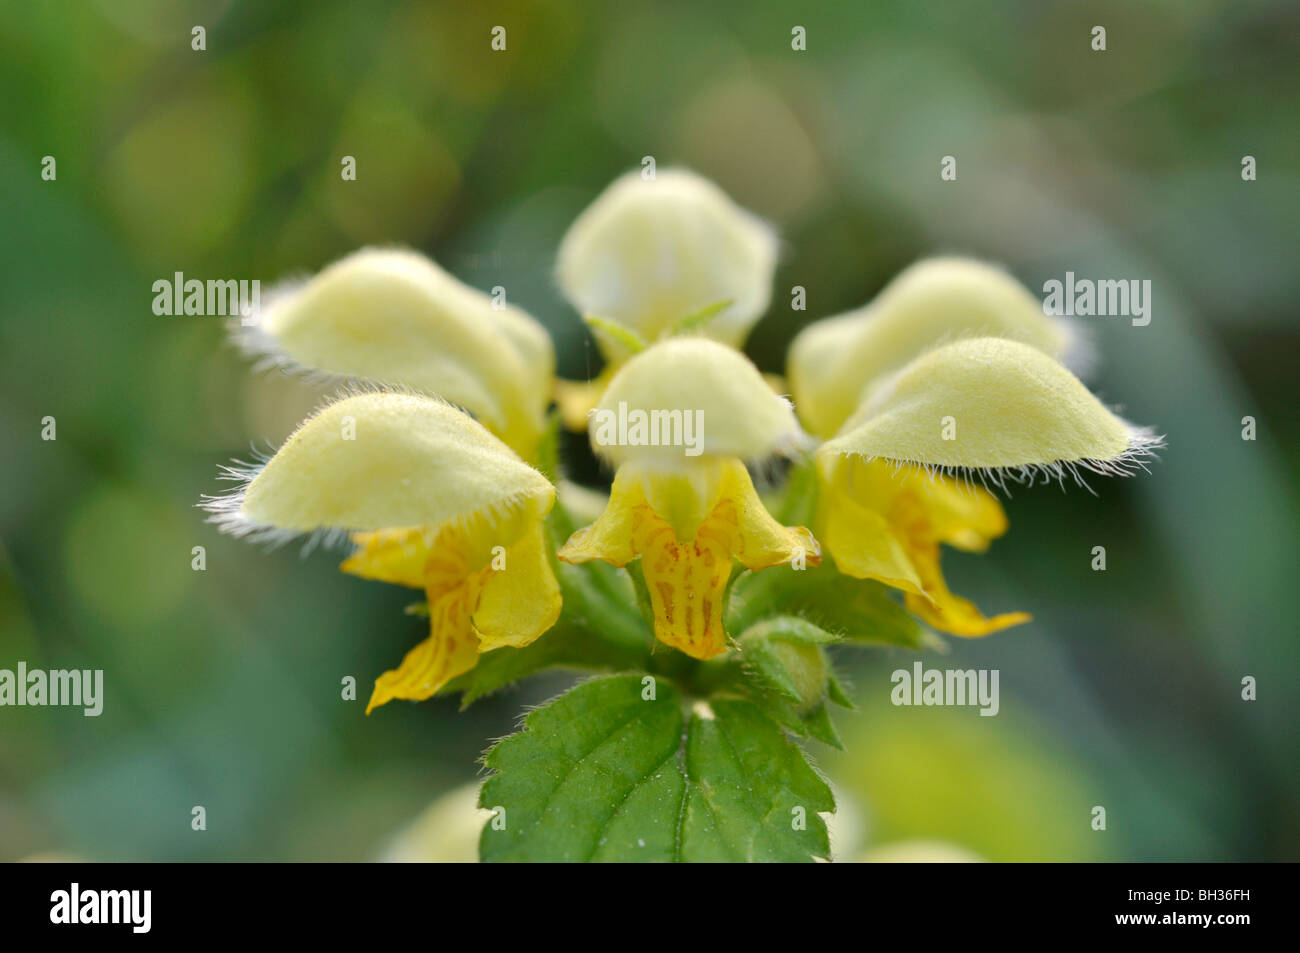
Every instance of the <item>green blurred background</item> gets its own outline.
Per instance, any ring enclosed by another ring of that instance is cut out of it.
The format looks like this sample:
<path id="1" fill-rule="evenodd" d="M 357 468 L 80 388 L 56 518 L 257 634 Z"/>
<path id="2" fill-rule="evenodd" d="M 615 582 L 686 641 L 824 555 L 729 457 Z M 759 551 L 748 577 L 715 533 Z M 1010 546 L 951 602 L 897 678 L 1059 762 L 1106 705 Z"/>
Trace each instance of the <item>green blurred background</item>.
<path id="1" fill-rule="evenodd" d="M 1169 448 L 1148 478 L 1093 482 L 1099 493 L 1020 490 L 1007 503 L 1013 530 L 983 558 L 947 557 L 951 584 L 990 611 L 1028 609 L 1036 623 L 954 647 L 946 665 L 1001 669 L 1002 713 L 889 707 L 889 671 L 912 663 L 905 653 L 840 655 L 862 707 L 838 718 L 848 755 L 813 747 L 847 804 L 842 856 L 904 840 L 937 840 L 991 859 L 1300 859 L 1300 651 L 1292 599 L 1297 589 L 1296 249 L 1300 246 L 1300 7 L 1288 2 L 937 2 L 652 4 L 53 0 L 0 6 L 0 278 L 0 667 L 104 668 L 107 703 L 99 719 L 72 709 L 0 709 L 0 859 L 53 853 L 90 859 L 369 859 L 441 793 L 473 780 L 485 742 L 512 729 L 521 710 L 569 683 L 548 675 L 460 713 L 451 699 L 361 713 L 370 682 L 422 636 L 423 622 L 401 614 L 410 593 L 337 574 L 337 553 L 267 552 L 218 535 L 193 506 L 225 460 L 280 442 L 321 395 L 284 375 L 252 375 L 214 318 L 154 316 L 151 282 L 172 275 L 273 280 L 314 269 L 368 242 L 415 245 L 476 287 L 499 285 L 554 332 L 564 375 L 581 378 L 599 368 L 591 342 L 552 284 L 553 251 L 571 218 L 612 178 L 648 156 L 701 171 L 781 229 L 785 246 L 772 309 L 748 347 L 764 370 L 782 371 L 784 346 L 803 323 L 865 302 L 906 263 L 932 252 L 963 252 L 1006 263 L 1032 290 L 1065 273 L 1153 280 L 1153 323 L 1093 318 L 1102 363 L 1093 389 L 1169 435 Z M 340 701 L 340 678 L 355 675 L 363 701 Z M 958 181 L 939 183 L 942 155 L 958 157 Z M 791 313 L 789 288 L 807 287 L 808 311 Z M 340 181 L 340 156 L 357 157 L 358 181 Z M 1109 571 L 1090 571 L 1092 546 L 1107 546 Z M 507 26 L 508 51 L 490 51 L 489 30 Z M 1092 25 L 1108 28 L 1108 51 L 1090 50 Z M 1258 701 L 1240 700 L 1242 676 L 1258 678 Z M 1244 154 L 1258 158 L 1258 182 L 1241 181 Z M 190 50 L 193 25 L 207 27 L 207 52 Z M 1240 439 L 1244 415 L 1258 418 L 1259 440 Z M 792 26 L 807 28 L 807 52 L 791 51 Z M 193 546 L 207 547 L 207 572 L 191 571 Z M 57 158 L 57 181 L 41 181 L 42 156 Z M 192 806 L 207 808 L 207 831 L 191 831 Z M 1092 806 L 1107 808 L 1108 830 L 1090 829 Z M 39 439 L 45 415 L 57 418 L 57 442 Z"/>

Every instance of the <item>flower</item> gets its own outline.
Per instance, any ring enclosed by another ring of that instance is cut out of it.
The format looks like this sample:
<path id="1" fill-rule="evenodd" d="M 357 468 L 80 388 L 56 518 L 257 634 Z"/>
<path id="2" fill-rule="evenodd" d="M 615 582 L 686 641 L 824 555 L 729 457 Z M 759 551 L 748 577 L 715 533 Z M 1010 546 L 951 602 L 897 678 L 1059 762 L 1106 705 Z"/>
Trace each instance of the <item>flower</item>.
<path id="1" fill-rule="evenodd" d="M 901 272 L 868 306 L 814 323 L 802 331 L 791 345 L 788 376 L 801 418 L 812 432 L 824 438 L 834 435 L 859 406 L 866 389 L 936 345 L 964 337 L 1001 337 L 1019 341 L 1075 365 L 1086 358 L 1086 347 L 1078 328 L 1063 319 L 1045 315 L 1040 302 L 1009 274 L 998 268 L 968 258 L 936 258 L 920 261 Z"/>
<path id="2" fill-rule="evenodd" d="M 789 402 L 737 349 L 768 304 L 778 245 L 773 231 L 699 176 L 675 169 L 648 180 L 633 172 L 615 182 L 573 223 L 559 251 L 557 272 L 564 294 L 595 326 L 609 365 L 596 381 L 556 390 L 552 344 L 543 328 L 522 311 L 462 284 L 417 252 L 364 249 L 277 293 L 238 331 L 242 345 L 275 365 L 383 386 L 337 400 L 309 418 L 263 467 L 229 470 L 242 484 L 233 495 L 206 501 L 215 521 L 228 533 L 278 540 L 302 534 L 346 537 L 355 549 L 340 567 L 351 574 L 425 590 L 431 634 L 376 683 L 367 711 L 394 698 L 424 699 L 475 667 L 482 652 L 528 645 L 555 624 L 561 610 L 561 578 L 576 601 L 574 632 L 583 630 L 582 606 L 604 612 L 620 597 L 594 573 L 555 572 L 554 560 L 628 567 L 658 641 L 704 661 L 728 650 L 723 616 L 737 564 L 751 570 L 818 565 L 821 547 L 808 528 L 783 525 L 766 510 L 747 468 L 781 456 L 800 456 L 810 444 Z M 803 465 L 817 476 L 814 523 L 841 573 L 897 587 L 910 610 L 939 631 L 977 637 L 1029 619 L 1017 611 L 988 617 L 948 589 L 941 568 L 942 545 L 979 553 L 1007 529 L 1006 515 L 986 485 L 1015 480 L 1132 472 L 1162 439 L 1113 415 L 1058 360 L 1078 352 L 1079 336 L 1002 270 L 964 259 L 933 259 L 910 267 L 864 309 L 816 323 L 798 335 L 787 373 L 804 422 L 823 443 Z M 569 531 L 582 511 L 590 521 L 553 554 L 545 518 L 556 500 L 556 487 L 530 464 L 556 458 L 545 416 L 554 393 L 564 416 L 582 416 L 596 454 L 616 470 L 608 498 L 557 478 L 566 498 L 551 526 Z"/>
<path id="3" fill-rule="evenodd" d="M 301 534 L 347 534 L 359 547 L 340 567 L 351 574 L 425 590 L 430 620 L 430 635 L 406 655 L 400 666 L 378 678 L 366 712 L 394 698 L 425 700 L 455 677 L 474 668 L 481 653 L 505 646 L 527 646 L 555 623 L 561 608 L 561 595 L 551 567 L 543 520 L 556 497 L 551 483 L 469 416 L 439 400 L 408 394 L 381 392 L 358 394 L 333 402 L 308 419 L 262 467 L 230 471 L 242 484 L 233 495 L 206 500 L 215 522 L 232 535 L 281 540 Z"/>
<path id="4" fill-rule="evenodd" d="M 237 339 L 248 352 L 264 357 L 267 363 L 341 378 L 367 380 L 440 397 L 464 408 L 526 459 L 535 459 L 553 383 L 555 362 L 552 343 L 544 328 L 521 310 L 464 285 L 423 255 L 406 250 L 364 249 L 335 262 L 310 279 L 280 288 L 251 319 L 251 326 L 236 325 Z"/>
<path id="5" fill-rule="evenodd" d="M 635 170 L 617 179 L 572 223 L 559 248 L 556 277 L 566 298 L 592 325 L 609 367 L 592 382 L 558 382 L 557 398 L 567 426 L 579 431 L 618 366 L 643 346 L 687 327 L 738 349 L 768 306 L 778 250 L 777 234 L 769 225 L 738 206 L 713 183 L 687 170 L 669 169 L 648 180 Z"/>
<path id="6" fill-rule="evenodd" d="M 868 388 L 868 396 L 835 437 L 818 448 L 816 462 L 822 486 L 818 532 L 842 573 L 876 579 L 903 590 L 909 608 L 934 627 L 960 636 L 979 636 L 1029 619 L 1022 612 L 984 618 L 972 604 L 949 593 L 939 568 L 939 543 L 979 552 L 1006 529 L 1005 515 L 990 493 L 969 484 L 973 478 L 1000 486 L 1007 480 L 1072 477 L 1082 483 L 1082 473 L 1126 474 L 1141 466 L 1163 440 L 1147 428 L 1136 427 L 1111 413 L 1063 366 L 1037 348 L 1004 338 L 962 339 L 924 353 L 888 379 Z"/>
<path id="7" fill-rule="evenodd" d="M 823 487 L 819 503 L 818 533 L 842 573 L 859 578 L 872 578 L 904 591 L 908 610 L 936 629 L 961 636 L 980 636 L 1030 620 L 1029 614 L 1015 612 L 985 618 L 972 603 L 949 592 L 940 568 L 940 543 L 971 552 L 984 552 L 991 540 L 1005 533 L 1008 522 L 999 503 L 988 491 L 908 465 L 830 453 L 817 457 Z"/>
<path id="8" fill-rule="evenodd" d="M 817 565 L 821 548 L 806 528 L 783 526 L 771 517 L 758 496 L 743 461 L 761 459 L 798 447 L 802 436 L 789 403 L 772 392 L 755 367 L 736 350 L 702 337 L 677 337 L 655 344 L 628 361 L 614 376 L 593 416 L 616 414 L 660 423 L 642 434 L 645 439 L 603 442 L 604 427 L 591 427 L 593 449 L 617 467 L 609 502 L 603 514 L 591 525 L 576 532 L 559 551 L 559 559 L 575 564 L 597 559 L 621 567 L 639 558 L 652 610 L 656 639 L 697 659 L 709 659 L 727 650 L 722 618 L 726 589 L 735 561 L 754 571 L 784 564 Z M 698 456 L 686 456 L 683 447 L 669 438 L 692 419 L 703 425 Z"/>

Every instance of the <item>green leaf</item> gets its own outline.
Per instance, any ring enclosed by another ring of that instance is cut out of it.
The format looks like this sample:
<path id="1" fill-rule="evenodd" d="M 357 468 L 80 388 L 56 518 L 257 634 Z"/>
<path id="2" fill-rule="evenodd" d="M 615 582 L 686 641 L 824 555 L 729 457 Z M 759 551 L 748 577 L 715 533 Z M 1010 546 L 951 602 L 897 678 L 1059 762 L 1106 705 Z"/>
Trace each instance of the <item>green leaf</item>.
<path id="1" fill-rule="evenodd" d="M 749 701 L 722 699 L 685 714 L 681 694 L 667 682 L 637 673 L 589 680 L 527 716 L 523 730 L 491 748 L 484 762 L 495 772 L 482 787 L 479 804 L 497 813 L 481 835 L 480 854 L 485 861 L 600 861 L 804 860 L 829 854 L 826 826 L 819 813 L 835 809 L 830 789 L 773 721 Z"/>
<path id="2" fill-rule="evenodd" d="M 562 619 L 558 624 L 529 645 L 521 648 L 504 647 L 482 654 L 474 668 L 448 683 L 440 694 L 462 693 L 461 705 L 463 709 L 479 699 L 526 677 L 547 669 L 561 669 L 590 672 L 611 672 L 636 667 L 643 663 L 646 653 L 637 646 L 622 646 L 610 641 L 593 638 L 587 629 Z"/>
<path id="3" fill-rule="evenodd" d="M 724 311 L 734 303 L 734 299 L 724 299 L 708 305 L 680 319 L 672 329 L 672 334 L 677 335 L 692 332 L 699 329 L 715 316 Z"/>
<path id="4" fill-rule="evenodd" d="M 693 715 L 686 747 L 689 788 L 682 828 L 681 859 L 697 861 L 745 860 L 792 861 L 829 856 L 828 834 L 819 812 L 834 811 L 834 797 L 823 779 L 809 766 L 801 751 L 787 740 L 780 728 L 751 702 L 719 699 L 712 702 L 713 719 Z"/>
<path id="5" fill-rule="evenodd" d="M 883 584 L 870 580 L 860 580 L 841 574 L 829 562 L 797 572 L 772 570 L 744 574 L 735 582 L 728 607 L 727 626 L 729 631 L 742 631 L 758 620 L 775 613 L 797 615 L 830 632 L 836 633 L 846 642 L 867 645 L 890 645 L 916 649 L 935 647 L 942 644 L 913 618 Z"/>
<path id="6" fill-rule="evenodd" d="M 585 315 L 582 319 L 594 333 L 604 337 L 628 350 L 632 354 L 638 353 L 647 347 L 647 342 L 632 329 L 615 321 L 591 315 Z"/>

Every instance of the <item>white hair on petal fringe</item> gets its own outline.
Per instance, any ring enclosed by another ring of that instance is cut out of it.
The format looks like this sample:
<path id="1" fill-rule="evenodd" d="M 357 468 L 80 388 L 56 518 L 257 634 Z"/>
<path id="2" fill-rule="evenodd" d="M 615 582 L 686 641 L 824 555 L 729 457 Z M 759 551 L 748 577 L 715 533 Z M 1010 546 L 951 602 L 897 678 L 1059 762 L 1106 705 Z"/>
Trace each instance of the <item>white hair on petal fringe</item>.
<path id="1" fill-rule="evenodd" d="M 301 290 L 314 276 L 308 274 L 295 276 L 279 282 L 263 295 L 258 308 L 230 319 L 226 324 L 229 338 L 242 354 L 253 362 L 252 370 L 259 373 L 276 369 L 311 386 L 338 388 L 338 399 L 360 393 L 395 392 L 441 400 L 438 396 L 401 383 L 325 370 L 300 363 L 285 352 L 278 338 L 265 327 L 265 318 L 275 307 Z"/>
<path id="2" fill-rule="evenodd" d="M 260 371 L 277 367 L 292 371 L 309 370 L 298 365 L 284 353 L 276 337 L 267 330 L 265 318 L 275 307 L 298 292 L 310 281 L 312 276 L 304 272 L 278 282 L 260 296 L 257 308 L 247 310 L 228 321 L 227 328 L 231 341 L 247 356 L 255 361 L 254 369 Z"/>
<path id="3" fill-rule="evenodd" d="M 355 379 L 349 375 L 324 371 L 301 364 L 286 354 L 277 338 L 266 327 L 266 316 L 285 301 L 299 292 L 316 277 L 340 262 L 371 253 L 399 253 L 420 258 L 426 257 L 411 247 L 399 244 L 387 245 L 378 244 L 358 249 L 312 273 L 308 271 L 298 271 L 274 283 L 265 293 L 259 294 L 257 309 L 245 309 L 237 316 L 232 317 L 227 326 L 228 336 L 241 352 L 254 361 L 254 371 L 263 371 L 274 368 L 305 378 L 311 382 L 340 383 Z"/>
<path id="4" fill-rule="evenodd" d="M 206 522 L 213 524 L 221 532 L 274 550 L 297 538 L 305 537 L 301 555 L 305 558 L 316 548 L 339 549 L 351 544 L 355 533 L 419 534 L 426 548 L 431 547 L 442 529 L 467 526 L 480 511 L 459 515 L 434 526 L 400 527 L 382 530 L 336 527 L 322 527 L 315 530 L 297 530 L 281 528 L 251 520 L 242 511 L 247 488 L 262 472 L 278 450 L 273 447 L 263 451 L 254 446 L 249 449 L 254 461 L 233 460 L 230 464 L 219 465 L 219 479 L 237 484 L 222 493 L 202 494 L 197 506 L 209 514 Z M 346 381 L 336 394 L 322 400 L 285 440 L 281 448 L 318 415 L 335 404 L 353 397 L 380 394 L 433 402 L 452 408 L 473 418 L 465 409 L 440 397 L 423 393 L 411 388 L 384 385 L 369 381 Z M 506 519 L 519 504 L 530 495 L 525 492 L 517 492 L 503 497 L 487 509 L 486 515 L 490 525 L 494 526 Z"/>
<path id="5" fill-rule="evenodd" d="M 995 488 L 1009 498 L 1011 494 L 1008 484 L 1031 486 L 1056 482 L 1064 491 L 1067 477 L 1091 494 L 1097 495 L 1084 478 L 1085 474 L 1123 477 L 1135 475 L 1139 471 L 1150 473 L 1148 463 L 1158 459 L 1158 451 L 1166 446 L 1164 435 L 1157 435 L 1152 427 L 1140 427 L 1124 421 L 1129 437 L 1128 448 L 1113 459 L 1085 458 L 1076 460 L 1002 467 L 975 467 L 960 465 L 946 465 L 857 453 L 844 453 L 845 457 L 856 457 L 866 462 L 880 460 L 895 465 L 895 476 L 904 466 L 923 469 L 931 481 L 940 476 L 974 487 L 977 479 L 990 493 Z"/>

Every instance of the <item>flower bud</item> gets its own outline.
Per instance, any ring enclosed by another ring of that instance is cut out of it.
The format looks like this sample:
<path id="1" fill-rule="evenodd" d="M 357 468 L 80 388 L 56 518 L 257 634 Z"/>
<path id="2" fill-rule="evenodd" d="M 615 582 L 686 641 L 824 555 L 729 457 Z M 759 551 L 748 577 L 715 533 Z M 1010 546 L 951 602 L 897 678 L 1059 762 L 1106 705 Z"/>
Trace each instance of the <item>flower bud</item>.
<path id="1" fill-rule="evenodd" d="M 722 190 L 704 178 L 685 170 L 665 170 L 649 181 L 634 170 L 615 181 L 573 222 L 562 243 L 557 262 L 558 281 L 566 297 L 581 313 L 621 324 L 650 343 L 673 330 L 682 320 L 727 301 L 729 305 L 699 325 L 703 334 L 738 348 L 767 307 L 777 255 L 777 238 L 772 228 L 734 203 Z M 625 344 L 603 335 L 599 341 L 607 359 L 617 365 L 631 354 Z"/>

